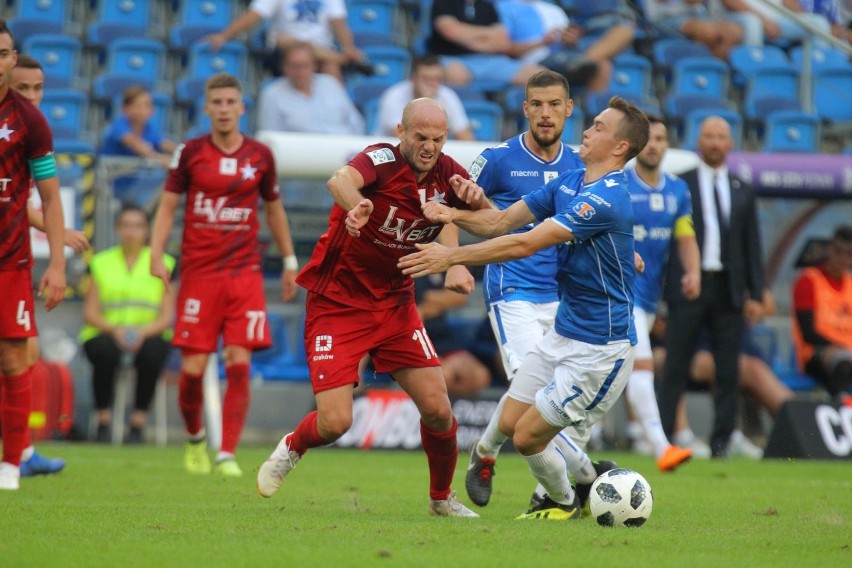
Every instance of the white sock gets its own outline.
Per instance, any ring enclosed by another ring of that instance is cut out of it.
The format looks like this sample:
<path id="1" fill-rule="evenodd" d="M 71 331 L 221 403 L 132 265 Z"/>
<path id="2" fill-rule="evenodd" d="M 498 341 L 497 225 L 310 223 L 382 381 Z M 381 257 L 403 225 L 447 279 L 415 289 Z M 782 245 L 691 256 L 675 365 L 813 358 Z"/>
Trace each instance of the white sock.
<path id="1" fill-rule="evenodd" d="M 681 447 L 689 447 L 693 443 L 696 438 L 694 432 L 690 428 L 686 428 L 679 431 L 674 434 L 674 443 Z"/>
<path id="2" fill-rule="evenodd" d="M 193 443 L 197 443 L 203 441 L 206 437 L 206 429 L 202 427 L 202 428 L 198 433 L 189 435 L 189 441 Z"/>
<path id="3" fill-rule="evenodd" d="M 557 452 L 554 444 L 551 443 L 540 453 L 529 456 L 524 456 L 531 472 L 545 489 L 550 498 L 554 501 L 566 505 L 571 505 L 574 500 L 574 492 L 568 479 L 565 462 Z"/>
<path id="4" fill-rule="evenodd" d="M 567 470 L 574 478 L 577 483 L 591 483 L 596 479 L 597 475 L 589 457 L 570 437 L 564 430 L 554 438 L 553 443 L 565 462 Z"/>
<path id="5" fill-rule="evenodd" d="M 496 458 L 502 446 L 508 438 L 499 429 L 499 420 L 505 403 L 506 393 L 501 398 L 486 427 L 477 445 L 477 451 L 481 457 Z"/>
<path id="6" fill-rule="evenodd" d="M 31 445 L 26 448 L 23 451 L 21 455 L 21 462 L 25 462 L 32 458 L 32 457 L 35 452 L 34 446 L 32 445 Z"/>
<path id="7" fill-rule="evenodd" d="M 654 377 L 652 372 L 647 370 L 634 370 L 629 377 L 627 385 L 627 396 L 634 414 L 639 419 L 647 439 L 651 445 L 657 458 L 661 457 L 670 444 L 662 428 L 654 387 Z"/>
<path id="8" fill-rule="evenodd" d="M 220 451 L 217 454 L 215 462 L 219 463 L 223 461 L 231 459 L 235 459 L 235 455 L 233 453 Z"/>

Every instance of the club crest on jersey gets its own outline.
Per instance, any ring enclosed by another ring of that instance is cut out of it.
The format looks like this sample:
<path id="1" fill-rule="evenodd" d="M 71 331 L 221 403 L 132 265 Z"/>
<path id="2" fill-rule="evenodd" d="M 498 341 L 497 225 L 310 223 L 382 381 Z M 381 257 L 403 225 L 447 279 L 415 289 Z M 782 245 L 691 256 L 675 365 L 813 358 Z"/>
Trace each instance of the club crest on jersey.
<path id="1" fill-rule="evenodd" d="M 242 181 L 250 180 L 254 180 L 257 169 L 251 165 L 249 161 L 245 161 L 247 162 L 240 168 L 240 172 L 242 175 Z"/>
<path id="2" fill-rule="evenodd" d="M 547 183 L 555 179 L 559 176 L 559 172 L 557 171 L 544 171 L 543 174 L 544 183 Z"/>
<path id="3" fill-rule="evenodd" d="M 654 193 L 649 195 L 649 207 L 651 211 L 664 211 L 665 207 L 663 195 L 658 193 Z"/>
<path id="4" fill-rule="evenodd" d="M 469 176 L 472 181 L 476 182 L 478 178 L 486 164 L 488 160 L 481 155 L 479 155 L 474 161 L 469 168 L 468 171 Z"/>
<path id="5" fill-rule="evenodd" d="M 596 212 L 594 208 L 590 204 L 586 202 L 580 202 L 573 207 L 574 213 L 586 220 L 590 220 L 594 216 Z"/>
<path id="6" fill-rule="evenodd" d="M 224 158 L 224 157 L 220 159 L 219 170 L 220 175 L 236 175 L 237 169 L 237 160 L 234 158 Z"/>
<path id="7" fill-rule="evenodd" d="M 393 162 L 395 161 L 395 157 L 393 153 L 390 149 L 386 148 L 382 148 L 380 149 L 374 150 L 366 153 L 371 160 L 374 165 L 380 165 L 380 164 Z"/>

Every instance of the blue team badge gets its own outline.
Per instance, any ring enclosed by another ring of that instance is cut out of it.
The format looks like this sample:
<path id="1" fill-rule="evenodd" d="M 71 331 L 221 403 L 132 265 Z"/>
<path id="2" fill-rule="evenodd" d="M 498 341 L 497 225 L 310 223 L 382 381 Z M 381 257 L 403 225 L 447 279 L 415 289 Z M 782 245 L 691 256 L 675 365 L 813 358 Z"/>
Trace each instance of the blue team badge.
<path id="1" fill-rule="evenodd" d="M 581 202 L 572 207 L 575 214 L 586 220 L 590 220 L 594 216 L 596 212 L 594 208 L 590 204 L 586 202 Z"/>

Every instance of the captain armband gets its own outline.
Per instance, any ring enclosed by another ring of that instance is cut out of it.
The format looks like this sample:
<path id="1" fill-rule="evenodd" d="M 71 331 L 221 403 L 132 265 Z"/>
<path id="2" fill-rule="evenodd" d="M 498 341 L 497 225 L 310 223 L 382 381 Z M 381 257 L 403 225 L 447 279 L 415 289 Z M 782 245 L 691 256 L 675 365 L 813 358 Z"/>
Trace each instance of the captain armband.
<path id="1" fill-rule="evenodd" d="M 39 181 L 57 176 L 57 169 L 53 152 L 43 156 L 28 160 L 29 167 L 33 178 L 35 181 Z"/>
<path id="2" fill-rule="evenodd" d="M 685 215 L 680 217 L 675 221 L 674 230 L 674 238 L 695 236 L 695 233 L 693 219 L 691 215 Z"/>

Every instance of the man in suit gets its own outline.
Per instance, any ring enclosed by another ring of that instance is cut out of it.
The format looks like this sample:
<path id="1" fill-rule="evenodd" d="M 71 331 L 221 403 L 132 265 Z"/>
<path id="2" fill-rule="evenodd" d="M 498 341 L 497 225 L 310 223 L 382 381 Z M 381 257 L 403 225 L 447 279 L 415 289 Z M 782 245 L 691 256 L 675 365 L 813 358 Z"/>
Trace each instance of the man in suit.
<path id="1" fill-rule="evenodd" d="M 733 147 L 730 126 L 724 119 L 712 115 L 702 122 L 698 142 L 698 151 L 701 161 L 698 167 L 681 175 L 689 187 L 692 200 L 696 238 L 701 251 L 701 293 L 697 299 L 689 300 L 682 295 L 680 283 L 685 274 L 677 255 L 671 255 L 665 294 L 669 307 L 668 326 L 666 336 L 667 358 L 657 396 L 663 428 L 670 439 L 674 428 L 677 403 L 686 386 L 690 362 L 695 351 L 699 332 L 705 326 L 709 330 L 716 367 L 715 419 L 710 441 L 713 457 L 726 457 L 737 414 L 738 355 L 745 321 L 752 323 L 762 316 L 761 299 L 764 284 L 763 267 L 754 193 L 750 186 L 730 174 L 726 165 L 726 157 Z"/>

